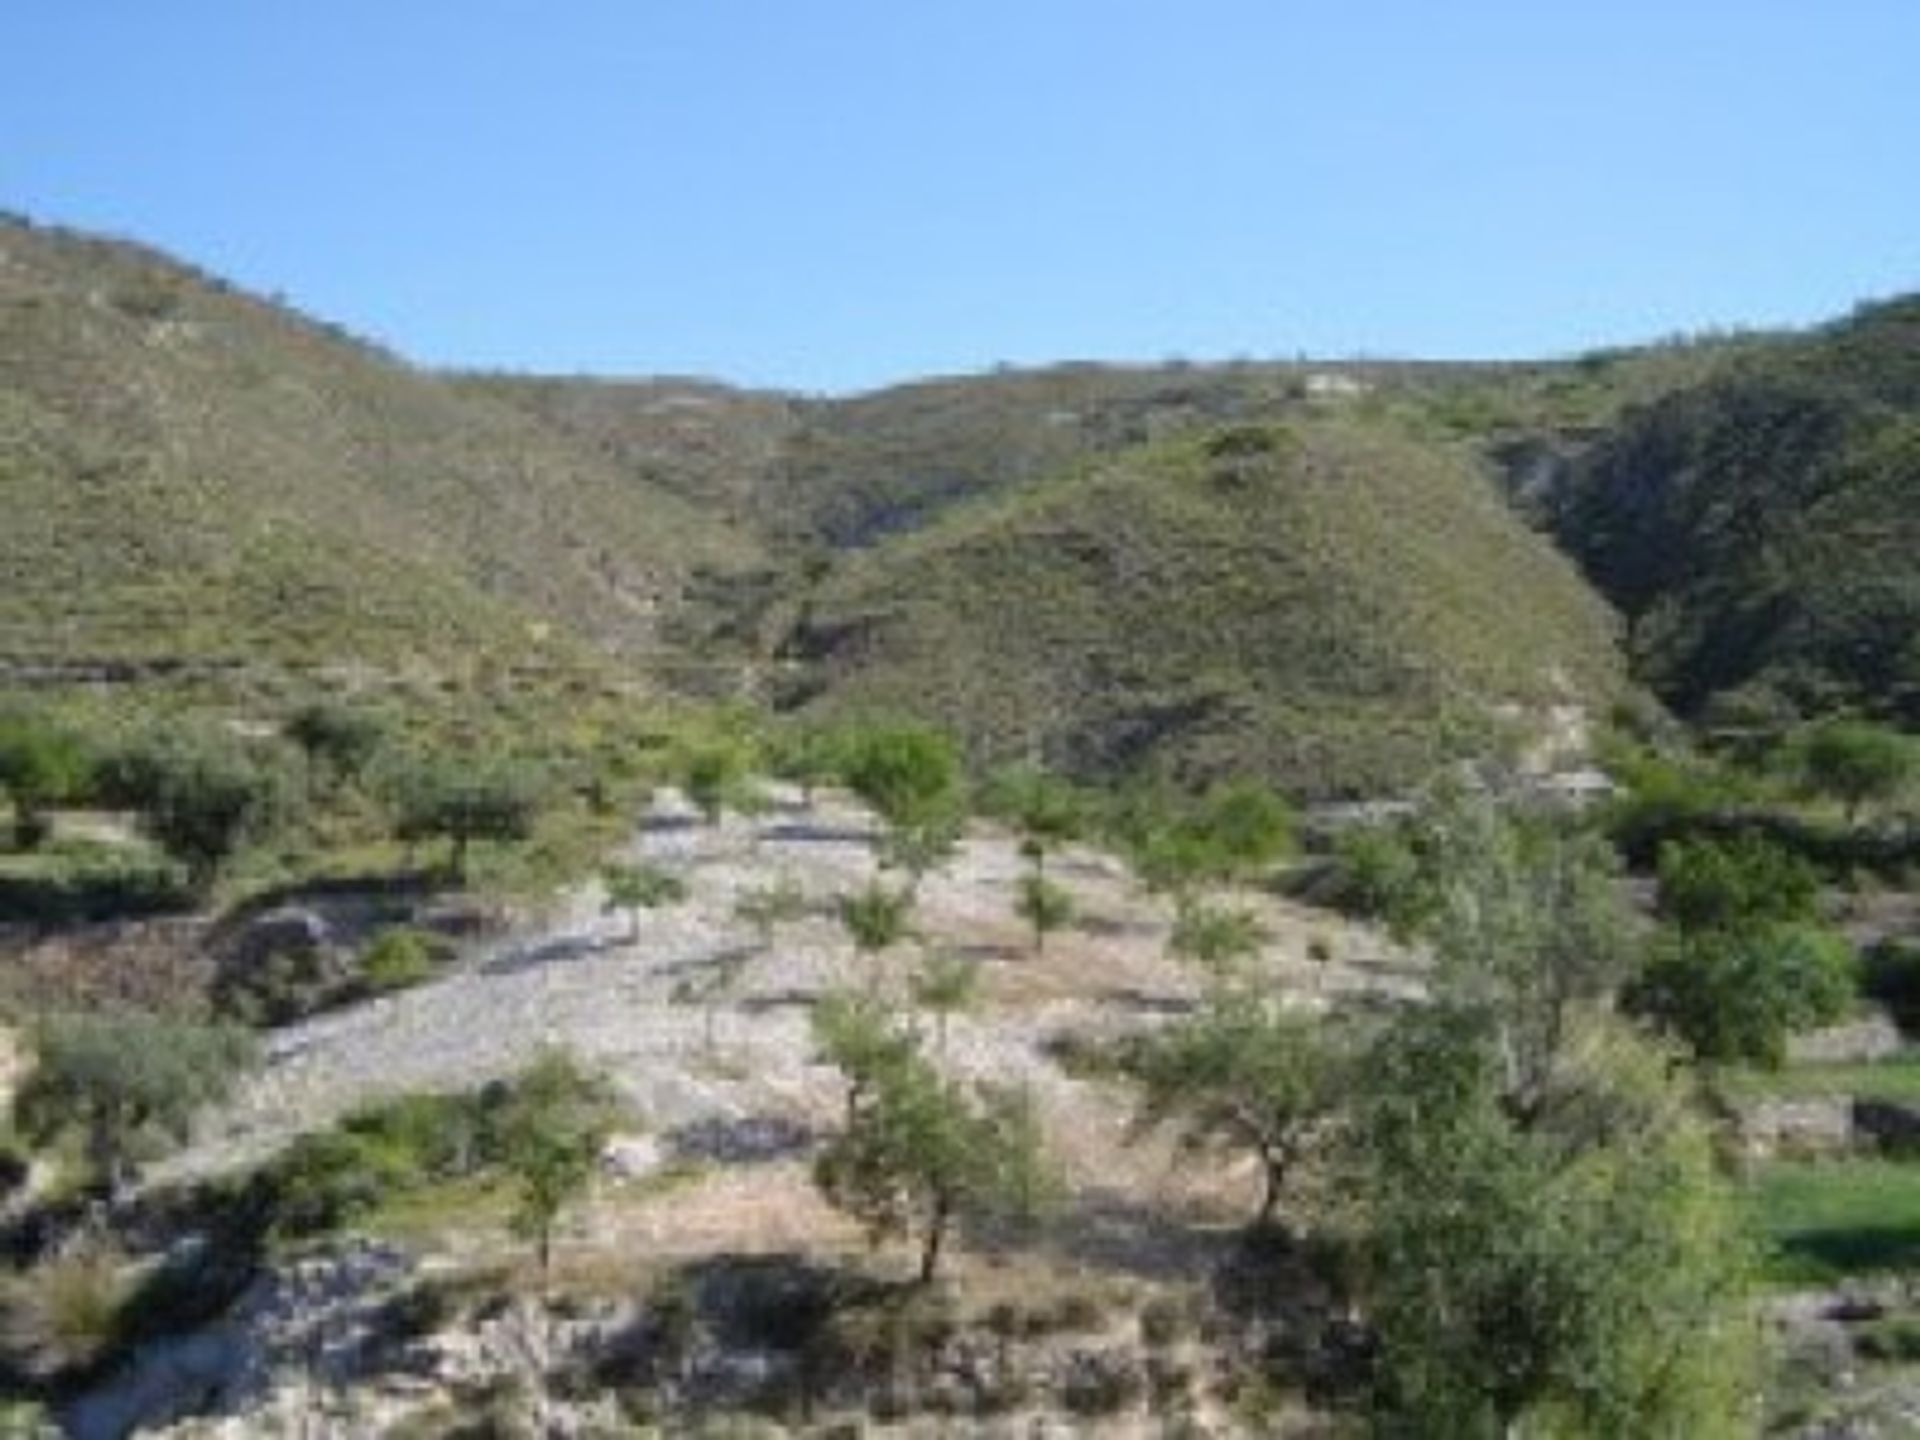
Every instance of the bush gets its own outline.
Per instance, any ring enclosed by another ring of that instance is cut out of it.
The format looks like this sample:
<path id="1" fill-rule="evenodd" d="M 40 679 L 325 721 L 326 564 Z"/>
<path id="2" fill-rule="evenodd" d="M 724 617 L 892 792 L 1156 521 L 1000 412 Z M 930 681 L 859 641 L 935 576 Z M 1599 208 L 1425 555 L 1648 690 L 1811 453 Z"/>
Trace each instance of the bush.
<path id="1" fill-rule="evenodd" d="M 433 977 L 445 948 L 437 936 L 411 927 L 391 927 L 382 931 L 363 952 L 359 962 L 359 981 L 368 993 L 381 994 L 419 984 Z"/>
<path id="2" fill-rule="evenodd" d="M 118 1341 L 121 1309 L 128 1294 L 125 1256 L 109 1248 L 87 1245 L 10 1279 L 0 1294 L 0 1355 L 11 1374 L 33 1384 L 84 1373 L 107 1356 Z"/>

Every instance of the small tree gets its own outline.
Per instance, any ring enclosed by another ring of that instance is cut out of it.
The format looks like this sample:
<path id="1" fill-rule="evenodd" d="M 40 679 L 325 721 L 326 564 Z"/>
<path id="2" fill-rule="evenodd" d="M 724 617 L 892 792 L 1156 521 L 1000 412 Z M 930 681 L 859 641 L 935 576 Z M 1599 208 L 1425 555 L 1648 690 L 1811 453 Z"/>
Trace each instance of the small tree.
<path id="1" fill-rule="evenodd" d="M 1177 1120 L 1184 1146 L 1197 1150 L 1215 1146 L 1252 1151 L 1261 1163 L 1265 1187 L 1255 1225 L 1271 1224 L 1289 1178 L 1343 1098 L 1343 1079 L 1326 1023 L 1247 996 L 1217 997 L 1196 1013 L 1151 1035 L 1126 1057 L 1125 1068 L 1142 1090 L 1137 1126 L 1143 1130 Z"/>
<path id="2" fill-rule="evenodd" d="M 813 806 L 817 787 L 839 777 L 845 745 L 844 737 L 837 731 L 816 726 L 803 726 L 776 733 L 770 746 L 769 761 L 772 774 L 801 786 L 803 804 Z"/>
<path id="3" fill-rule="evenodd" d="M 335 701 L 318 701 L 302 706 L 287 719 L 283 734 L 303 751 L 310 789 L 316 778 L 324 774 L 329 784 L 338 785 L 355 781 L 364 771 L 382 742 L 384 730 L 378 718 L 370 713 Z"/>
<path id="4" fill-rule="evenodd" d="M 1268 939 L 1266 930 L 1252 911 L 1191 900 L 1179 909 L 1167 947 L 1175 958 L 1201 965 L 1219 983 L 1227 982 L 1243 962 L 1258 955 Z"/>
<path id="5" fill-rule="evenodd" d="M 48 833 L 47 808 L 83 794 L 91 772 L 91 757 L 79 737 L 36 715 L 23 712 L 0 712 L 0 790 L 4 790 L 13 808 L 13 841 L 17 850 L 37 849 Z"/>
<path id="6" fill-rule="evenodd" d="M 874 1241 L 920 1230 L 919 1280 L 924 1284 L 934 1280 L 952 1221 L 971 1215 L 1032 1213 L 1045 1187 L 1038 1122 L 1029 1097 L 1023 1090 L 970 1091 L 946 1079 L 910 1046 L 868 1075 L 846 1130 L 831 1141 L 816 1161 L 815 1180 L 828 1201 L 861 1221 Z"/>
<path id="7" fill-rule="evenodd" d="M 682 902 L 687 896 L 686 883 L 678 876 L 651 863 L 618 863 L 605 865 L 600 872 L 604 894 L 603 911 L 625 913 L 628 919 L 627 944 L 639 939 L 639 912 Z"/>
<path id="8" fill-rule="evenodd" d="M 891 828 L 879 843 L 878 856 L 882 868 L 904 870 L 907 874 L 907 891 L 916 897 L 924 878 L 951 857 L 958 845 L 962 828 L 962 818 L 957 811 L 932 814 Z"/>
<path id="9" fill-rule="evenodd" d="M 543 1278 L 550 1275 L 553 1233 L 560 1211 L 587 1189 L 618 1114 L 614 1093 L 605 1078 L 583 1068 L 567 1051 L 548 1050 L 520 1076 L 493 1124 L 494 1147 L 501 1167 L 518 1183 L 520 1193 L 513 1219 L 514 1231 L 534 1242 Z"/>
<path id="10" fill-rule="evenodd" d="M 1244 781 L 1220 785 L 1206 795 L 1197 821 L 1212 851 L 1220 878 L 1244 880 L 1278 861 L 1290 851 L 1294 842 L 1294 820 L 1291 810 L 1275 793 L 1259 783 Z"/>
<path id="11" fill-rule="evenodd" d="M 750 802 L 750 757 L 738 744 L 717 742 L 696 748 L 685 757 L 681 770 L 681 778 L 688 797 L 709 824 L 717 824 L 727 808 L 739 808 Z"/>
<path id="12" fill-rule="evenodd" d="M 1022 855 L 1030 861 L 1036 875 L 1044 876 L 1046 859 L 1051 852 L 1081 837 L 1087 822 L 1087 807 L 1079 793 L 1070 784 L 1034 767 L 1019 767 L 1001 772 L 988 782 L 983 800 L 987 813 L 1006 819 L 1020 835 Z"/>
<path id="13" fill-rule="evenodd" d="M 145 830 L 168 854 L 186 866 L 191 885 L 203 891 L 211 886 L 221 868 L 244 844 L 263 837 L 288 818 L 292 808 L 288 774 L 274 766 L 260 764 L 230 744 L 206 736 L 166 740 L 143 750 L 129 761 Z"/>
<path id="14" fill-rule="evenodd" d="M 449 840 L 449 871 L 456 881 L 465 882 L 469 846 L 475 839 L 511 843 L 530 838 L 539 810 L 539 786 L 529 771 L 499 763 L 461 764 L 439 760 L 417 767 L 402 778 L 398 800 L 397 838 L 409 842 L 440 836 Z"/>
<path id="15" fill-rule="evenodd" d="M 121 1014 L 64 1014 L 49 1016 L 35 1027 L 32 1040 L 37 1063 L 13 1101 L 15 1122 L 27 1137 L 44 1145 L 69 1132 L 80 1134 L 95 1180 L 115 1195 L 129 1182 L 140 1147 L 152 1142 L 185 1140 L 194 1112 L 223 1098 L 255 1053 L 250 1035 L 236 1027 L 203 1025 L 132 1012 Z"/>
<path id="16" fill-rule="evenodd" d="M 840 897 L 839 914 L 842 924 L 859 953 L 876 959 L 908 937 L 911 932 L 913 897 L 909 890 L 890 890 L 875 879 L 861 891 Z"/>
<path id="17" fill-rule="evenodd" d="M 1034 954 L 1043 954 L 1046 935 L 1071 923 L 1074 912 L 1073 899 L 1064 888 L 1039 873 L 1030 873 L 1021 877 L 1015 910 L 1032 928 Z"/>
<path id="18" fill-rule="evenodd" d="M 812 1030 L 821 1058 L 840 1070 L 846 1082 L 846 1124 L 851 1129 L 856 1111 L 868 1090 L 884 1070 L 903 1061 L 912 1049 L 912 1038 L 897 1027 L 885 1005 L 872 995 L 835 991 L 823 996 L 810 1014 Z"/>
<path id="19" fill-rule="evenodd" d="M 942 951 L 929 957 L 911 980 L 911 992 L 915 1003 L 935 1016 L 936 1045 L 938 1052 L 945 1055 L 949 1016 L 969 1008 L 978 990 L 979 967 L 963 955 Z"/>
<path id="20" fill-rule="evenodd" d="M 1892 799 L 1912 780 L 1917 762 L 1914 743 L 1901 733 L 1866 721 L 1837 719 L 1819 725 L 1806 736 L 1799 749 L 1802 771 L 1809 787 L 1842 803 L 1848 825 L 1855 823 L 1862 805 Z"/>

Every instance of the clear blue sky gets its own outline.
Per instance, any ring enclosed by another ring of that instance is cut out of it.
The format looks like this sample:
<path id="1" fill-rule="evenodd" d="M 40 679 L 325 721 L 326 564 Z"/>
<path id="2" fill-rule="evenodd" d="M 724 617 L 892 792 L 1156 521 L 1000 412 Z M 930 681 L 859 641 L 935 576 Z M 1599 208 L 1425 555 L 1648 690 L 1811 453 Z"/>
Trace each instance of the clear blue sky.
<path id="1" fill-rule="evenodd" d="M 1802 323 L 1920 283 L 1920 0 L 1379 0 L 758 0 L 8 0 L 0 107 L 0 206 L 144 239 L 434 364 L 633 374 L 675 372 L 832 391 L 1009 361 L 1375 353 L 1470 356 L 1554 353 L 1714 325 Z"/>

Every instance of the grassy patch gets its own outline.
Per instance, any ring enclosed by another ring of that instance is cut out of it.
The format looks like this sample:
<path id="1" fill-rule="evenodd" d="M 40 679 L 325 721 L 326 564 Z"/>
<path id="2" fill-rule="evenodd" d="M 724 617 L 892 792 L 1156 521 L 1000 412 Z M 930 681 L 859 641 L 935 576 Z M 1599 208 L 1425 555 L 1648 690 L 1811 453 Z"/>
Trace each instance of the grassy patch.
<path id="1" fill-rule="evenodd" d="M 1920 1273 L 1920 1165 L 1879 1159 L 1858 1159 L 1832 1162 L 1783 1162 L 1765 1166 L 1752 1181 L 1749 1196 L 1755 1227 L 1765 1246 L 1764 1277 L 1771 1283 L 1785 1287 L 1829 1284 L 1855 1274 Z"/>
<path id="2" fill-rule="evenodd" d="M 1879 1062 L 1802 1064 L 1792 1065 L 1775 1072 L 1743 1070 L 1727 1077 L 1723 1082 L 1734 1099 L 1844 1097 L 1893 1101 L 1920 1101 L 1920 1053 L 1905 1053 Z"/>

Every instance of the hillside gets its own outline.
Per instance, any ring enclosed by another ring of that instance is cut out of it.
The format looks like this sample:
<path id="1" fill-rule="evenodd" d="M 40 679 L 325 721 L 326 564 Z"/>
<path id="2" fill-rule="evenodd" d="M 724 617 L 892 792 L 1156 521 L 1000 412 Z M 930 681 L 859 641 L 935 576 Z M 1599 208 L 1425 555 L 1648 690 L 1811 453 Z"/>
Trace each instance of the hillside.
<path id="1" fill-rule="evenodd" d="M 0 649 L 13 663 L 103 661 L 467 659 L 478 649 L 540 653 L 574 635 L 609 650 L 643 652 L 692 571 L 735 563 L 753 550 L 703 514 L 515 410 L 455 389 L 349 337 L 136 246 L 8 220 L 0 225 L 0 484 L 10 519 L 0 537 Z"/>
<path id="2" fill-rule="evenodd" d="M 1545 509 L 1555 534 L 1628 620 L 1634 661 L 1641 676 L 1681 711 L 1698 715 L 1718 699 L 1723 710 L 1769 713 L 1858 703 L 1920 717 L 1920 583 L 1912 559 L 1920 550 L 1920 298 L 1869 306 L 1834 325 L 1742 355 L 1706 379 L 1634 408 L 1604 433 L 1548 487 Z"/>
<path id="3" fill-rule="evenodd" d="M 984 757 L 1035 756 L 1078 775 L 1110 776 L 1151 765 L 1190 779 L 1250 770 L 1310 795 L 1361 792 L 1408 783 L 1449 752 L 1493 739 L 1495 705 L 1600 702 L 1617 684 L 1609 615 L 1549 547 L 1519 524 L 1466 451 L 1400 439 L 1390 429 L 1329 417 L 1282 427 L 1229 427 L 1129 451 L 1000 498 L 960 507 L 921 532 L 848 560 L 805 604 L 788 640 L 788 702 L 810 711 L 903 710 L 937 717 Z"/>

